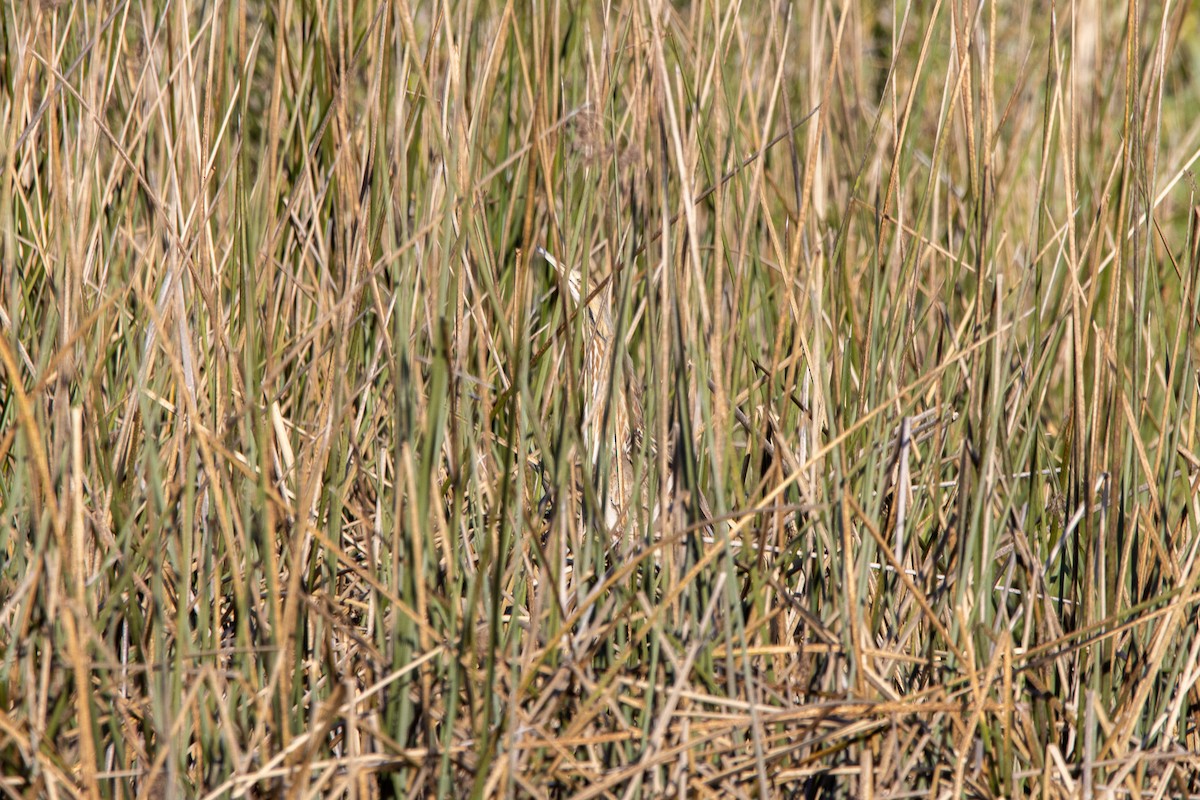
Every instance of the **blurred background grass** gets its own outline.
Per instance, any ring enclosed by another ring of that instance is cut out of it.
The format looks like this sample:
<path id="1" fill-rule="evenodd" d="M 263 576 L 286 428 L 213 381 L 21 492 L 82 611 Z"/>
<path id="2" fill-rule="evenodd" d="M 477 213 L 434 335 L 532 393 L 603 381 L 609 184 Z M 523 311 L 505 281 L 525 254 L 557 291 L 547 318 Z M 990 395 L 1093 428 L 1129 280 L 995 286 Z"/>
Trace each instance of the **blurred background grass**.
<path id="1" fill-rule="evenodd" d="M 4 6 L 0 20 L 0 752 L 0 790 L 8 797 L 613 796 L 1179 796 L 1200 791 L 1197 373 L 1198 273 L 1194 162 L 1200 155 L 1200 36 L 1192 4 L 1016 3 L 541 3 L 381 0 L 45 0 Z M 644 417 L 628 451 L 585 457 L 585 347 L 593 330 L 537 248 L 546 248 L 612 311 L 612 357 L 630 366 L 597 395 L 604 403 L 639 394 Z M 626 517 L 609 529 L 610 463 L 625 457 L 634 480 Z"/>

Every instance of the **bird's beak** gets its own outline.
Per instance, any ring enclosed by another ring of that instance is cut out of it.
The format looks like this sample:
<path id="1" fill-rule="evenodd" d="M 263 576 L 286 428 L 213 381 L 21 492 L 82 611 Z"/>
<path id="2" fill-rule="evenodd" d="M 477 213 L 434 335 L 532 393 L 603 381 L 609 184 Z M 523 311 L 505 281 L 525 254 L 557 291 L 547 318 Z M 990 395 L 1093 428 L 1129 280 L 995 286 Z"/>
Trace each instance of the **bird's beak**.
<path id="1" fill-rule="evenodd" d="M 579 276 L 559 261 L 541 246 L 537 246 L 533 252 L 552 266 L 561 279 L 566 281 L 576 309 L 579 305 L 581 297 Z"/>

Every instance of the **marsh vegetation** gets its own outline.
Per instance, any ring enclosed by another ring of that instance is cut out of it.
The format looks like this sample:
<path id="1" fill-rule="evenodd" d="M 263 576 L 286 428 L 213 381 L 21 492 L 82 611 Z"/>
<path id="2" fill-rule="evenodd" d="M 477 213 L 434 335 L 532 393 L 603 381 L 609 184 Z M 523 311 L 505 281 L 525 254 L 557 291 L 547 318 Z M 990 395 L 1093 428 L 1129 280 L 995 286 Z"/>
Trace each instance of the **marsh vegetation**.
<path id="1" fill-rule="evenodd" d="M 1200 498 L 1197 159 L 1200 155 L 1200 33 L 1193 4 L 994 2 L 604 3 L 373 0 L 65 0 L 3 4 L 0 34 L 0 792 L 6 797 L 1178 797 L 1200 792 Z"/>

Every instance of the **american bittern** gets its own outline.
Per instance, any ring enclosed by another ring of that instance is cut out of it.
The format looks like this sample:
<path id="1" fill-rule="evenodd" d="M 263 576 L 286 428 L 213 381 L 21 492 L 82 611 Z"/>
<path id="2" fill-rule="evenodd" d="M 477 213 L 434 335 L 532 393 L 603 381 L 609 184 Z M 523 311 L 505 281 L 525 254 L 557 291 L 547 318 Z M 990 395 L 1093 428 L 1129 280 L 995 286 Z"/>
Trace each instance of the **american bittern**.
<path id="1" fill-rule="evenodd" d="M 552 266 L 567 285 L 571 299 L 571 312 L 585 314 L 583 329 L 583 366 L 580 384 L 584 402 L 582 438 L 587 458 L 596 476 L 607 463 L 607 492 L 602 492 L 605 512 L 605 524 L 609 531 L 635 529 L 638 518 L 638 497 L 655 498 L 658 491 L 639 493 L 634 485 L 633 457 L 643 437 L 643 418 L 640 385 L 628 353 L 618 345 L 618 334 L 612 311 L 613 288 L 611 282 L 588 301 L 581 272 L 565 266 L 542 248 L 536 251 Z M 670 515 L 676 523 L 682 510 L 674 476 L 669 467 L 665 487 Z M 698 509 L 703 517 L 708 518 L 707 506 L 702 495 L 697 494 Z M 659 518 L 662 508 L 655 507 L 651 520 Z M 648 439 L 650 453 L 656 452 L 655 441 Z"/>
<path id="2" fill-rule="evenodd" d="M 597 473 L 607 459 L 608 471 L 607 496 L 605 503 L 605 524 L 610 529 L 629 522 L 626 518 L 632 494 L 632 456 L 641 428 L 641 410 L 632 376 L 632 366 L 623 350 L 616 347 L 616 331 L 612 313 L 611 284 L 598 293 L 583 307 L 585 298 L 582 272 L 568 268 L 539 246 L 537 253 L 549 263 L 566 283 L 571 297 L 570 311 L 585 314 L 583 329 L 583 366 L 580 384 L 584 396 L 583 443 L 589 464 Z M 621 369 L 614 373 L 615 355 L 622 354 Z"/>

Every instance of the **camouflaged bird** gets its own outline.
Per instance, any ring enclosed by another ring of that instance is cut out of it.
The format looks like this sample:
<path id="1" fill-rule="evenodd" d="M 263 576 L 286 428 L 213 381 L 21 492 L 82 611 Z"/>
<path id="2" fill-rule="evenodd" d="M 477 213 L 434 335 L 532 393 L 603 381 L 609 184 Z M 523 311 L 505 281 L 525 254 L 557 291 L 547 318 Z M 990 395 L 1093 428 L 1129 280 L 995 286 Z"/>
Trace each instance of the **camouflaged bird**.
<path id="1" fill-rule="evenodd" d="M 634 485 L 634 455 L 642 445 L 644 433 L 641 384 L 625 347 L 617 347 L 617 332 L 612 311 L 612 281 L 590 296 L 584 292 L 582 271 L 570 268 L 539 247 L 536 252 L 552 266 L 566 285 L 571 299 L 570 309 L 573 314 L 585 314 L 583 329 L 583 358 L 581 388 L 584 402 L 581 436 L 587 459 L 596 475 L 607 460 L 607 492 L 601 492 L 605 510 L 604 523 L 610 533 L 638 530 L 640 521 L 638 497 L 658 498 L 656 487 L 640 494 Z M 662 510 L 655 501 L 650 519 L 653 523 L 660 521 L 673 528 L 687 526 L 684 498 L 676 490 L 673 459 L 670 459 L 665 488 L 669 506 L 667 518 L 663 519 Z M 704 520 L 709 518 L 707 503 L 698 495 L 698 510 Z M 657 452 L 656 442 L 648 439 L 651 455 Z M 619 359 L 620 369 L 613 373 Z"/>

